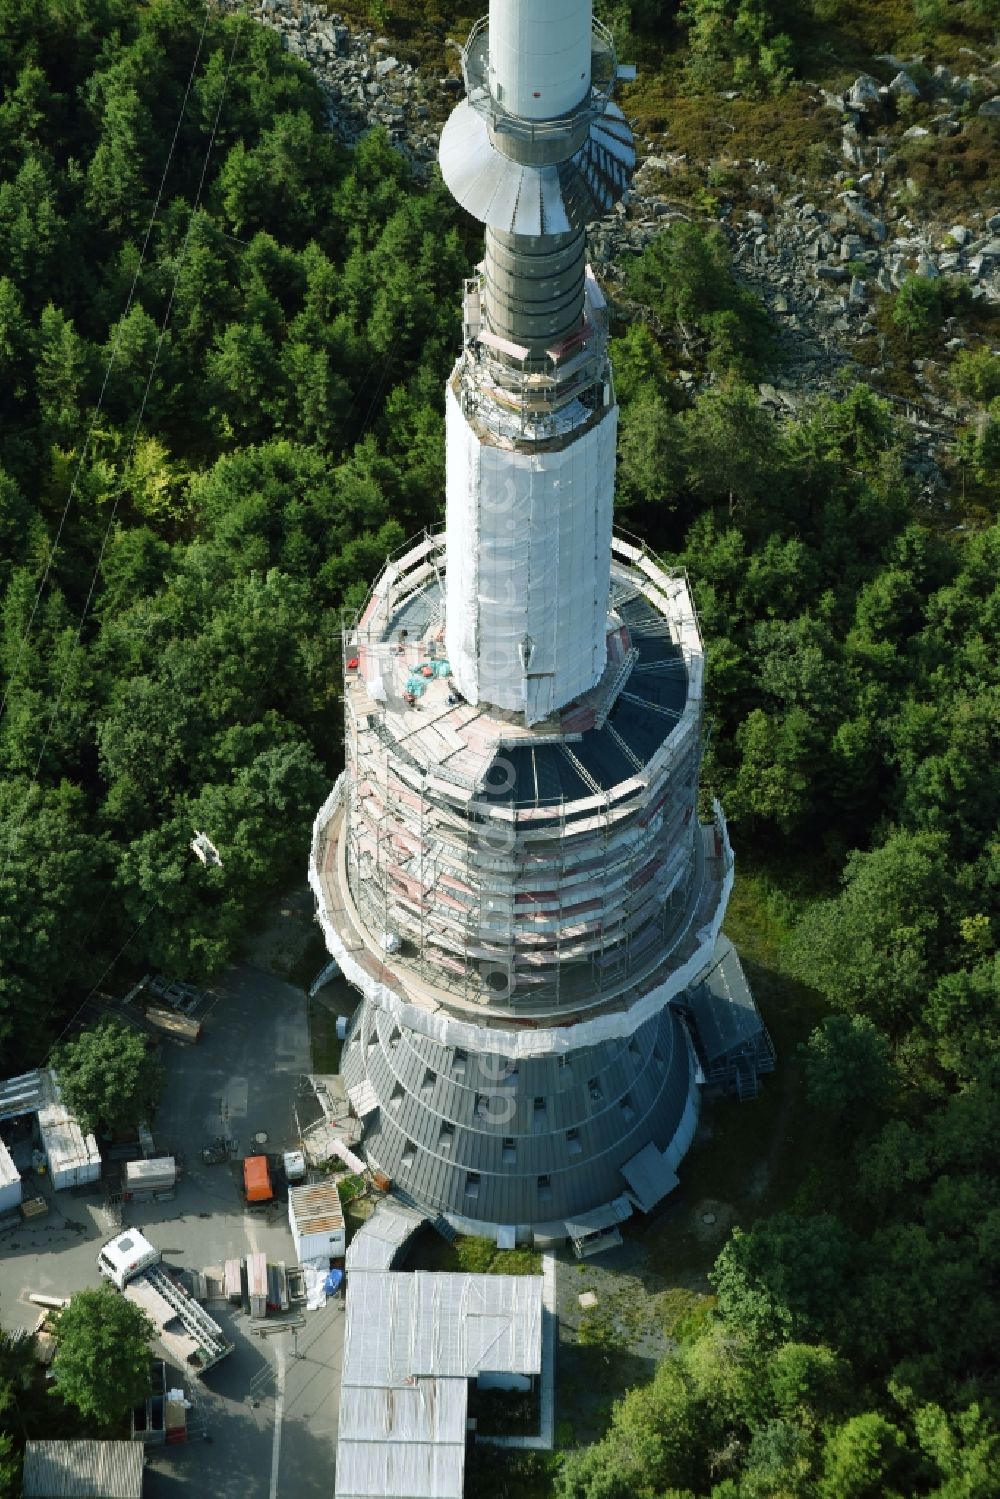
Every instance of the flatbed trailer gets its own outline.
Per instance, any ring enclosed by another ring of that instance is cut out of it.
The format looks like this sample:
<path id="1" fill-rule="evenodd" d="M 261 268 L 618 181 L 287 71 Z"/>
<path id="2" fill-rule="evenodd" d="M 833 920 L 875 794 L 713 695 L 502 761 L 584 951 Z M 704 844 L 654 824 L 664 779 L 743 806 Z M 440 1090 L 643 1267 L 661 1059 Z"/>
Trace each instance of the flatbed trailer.
<path id="1" fill-rule="evenodd" d="M 98 1269 L 128 1299 L 149 1317 L 164 1348 L 179 1364 L 202 1375 L 229 1354 L 234 1346 L 217 1323 L 184 1287 L 160 1262 L 160 1253 L 138 1230 L 129 1229 L 107 1243 L 98 1257 Z"/>

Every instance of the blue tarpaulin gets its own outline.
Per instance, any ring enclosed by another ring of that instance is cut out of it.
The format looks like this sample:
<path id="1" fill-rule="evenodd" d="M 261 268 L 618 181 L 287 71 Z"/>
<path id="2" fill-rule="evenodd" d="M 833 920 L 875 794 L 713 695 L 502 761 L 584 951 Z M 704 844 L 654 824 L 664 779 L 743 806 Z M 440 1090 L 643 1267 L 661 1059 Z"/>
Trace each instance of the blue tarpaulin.
<path id="1" fill-rule="evenodd" d="M 332 1268 L 327 1275 L 324 1284 L 324 1289 L 325 1293 L 332 1294 L 338 1291 L 343 1280 L 343 1271 L 337 1268 Z"/>

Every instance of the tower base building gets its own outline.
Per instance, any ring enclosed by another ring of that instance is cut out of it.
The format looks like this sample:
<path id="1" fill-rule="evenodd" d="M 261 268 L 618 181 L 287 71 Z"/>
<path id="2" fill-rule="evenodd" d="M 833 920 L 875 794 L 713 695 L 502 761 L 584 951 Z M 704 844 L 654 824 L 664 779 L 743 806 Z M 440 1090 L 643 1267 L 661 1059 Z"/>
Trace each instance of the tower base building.
<path id="1" fill-rule="evenodd" d="M 368 1162 L 431 1217 L 504 1244 L 573 1240 L 580 1252 L 609 1243 L 632 1210 L 648 1211 L 672 1189 L 697 1125 L 700 1090 L 709 1081 L 751 1097 L 774 1058 L 733 948 L 720 934 L 733 879 L 733 857 L 722 809 L 698 821 L 698 776 L 702 744 L 704 649 L 686 575 L 665 572 L 640 544 L 611 534 L 617 420 L 604 298 L 585 260 L 585 226 L 620 196 L 634 160 L 629 129 L 610 100 L 617 66 L 609 36 L 592 19 L 589 0 L 493 0 L 489 17 L 474 28 L 464 58 L 468 94 L 442 135 L 442 172 L 457 198 L 486 223 L 486 258 L 465 288 L 463 348 L 446 391 L 446 526 L 392 557 L 344 635 L 345 770 L 315 822 L 309 873 L 330 954 L 362 995 L 341 1063 Z"/>

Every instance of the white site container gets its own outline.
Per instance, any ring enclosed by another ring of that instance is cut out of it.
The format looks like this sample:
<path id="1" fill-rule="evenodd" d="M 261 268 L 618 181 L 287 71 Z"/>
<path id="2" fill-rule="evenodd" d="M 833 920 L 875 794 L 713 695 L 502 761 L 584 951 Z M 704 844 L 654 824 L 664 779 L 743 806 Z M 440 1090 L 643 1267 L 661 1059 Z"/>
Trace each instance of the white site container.
<path id="1" fill-rule="evenodd" d="M 22 1198 L 22 1187 L 19 1173 L 4 1142 L 0 1139 L 0 1214 L 12 1211 L 20 1205 Z"/>
<path id="2" fill-rule="evenodd" d="M 52 1101 L 38 1110 L 37 1118 L 42 1148 L 46 1156 L 51 1182 L 57 1191 L 97 1181 L 101 1175 L 101 1157 L 93 1134 L 84 1134 L 78 1122 L 62 1102 L 55 1073 L 50 1071 Z"/>
<path id="3" fill-rule="evenodd" d="M 174 1156 L 164 1156 L 139 1160 L 128 1161 L 125 1166 L 125 1190 L 130 1193 L 143 1192 L 151 1193 L 169 1191 L 176 1185 L 176 1168 Z"/>
<path id="4" fill-rule="evenodd" d="M 289 1192 L 289 1221 L 299 1264 L 316 1259 L 339 1259 L 344 1257 L 346 1249 L 344 1215 L 336 1185 L 332 1182 L 291 1188 Z"/>

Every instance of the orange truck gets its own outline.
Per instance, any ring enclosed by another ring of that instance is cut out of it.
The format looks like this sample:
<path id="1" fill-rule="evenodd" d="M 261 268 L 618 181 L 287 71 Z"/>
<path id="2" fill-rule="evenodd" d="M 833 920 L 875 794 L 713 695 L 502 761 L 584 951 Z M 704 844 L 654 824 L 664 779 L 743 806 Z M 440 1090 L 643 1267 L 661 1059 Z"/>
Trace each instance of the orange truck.
<path id="1" fill-rule="evenodd" d="M 271 1201 L 274 1196 L 268 1160 L 266 1155 L 256 1155 L 244 1159 L 244 1192 L 247 1203 L 262 1203 Z"/>

